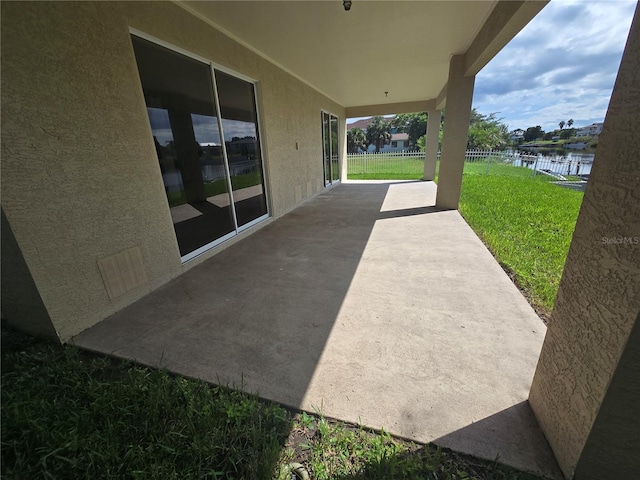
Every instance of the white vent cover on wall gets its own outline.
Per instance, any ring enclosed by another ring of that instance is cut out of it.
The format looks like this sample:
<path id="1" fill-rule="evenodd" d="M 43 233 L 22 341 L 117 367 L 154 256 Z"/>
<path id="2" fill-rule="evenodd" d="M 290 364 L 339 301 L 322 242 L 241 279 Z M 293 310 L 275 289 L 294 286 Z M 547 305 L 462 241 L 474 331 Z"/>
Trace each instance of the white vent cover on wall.
<path id="1" fill-rule="evenodd" d="M 147 278 L 142 259 L 140 248 L 136 246 L 100 260 L 97 262 L 107 291 L 110 298 L 114 299 L 120 296 L 126 292 L 147 282 Z"/>

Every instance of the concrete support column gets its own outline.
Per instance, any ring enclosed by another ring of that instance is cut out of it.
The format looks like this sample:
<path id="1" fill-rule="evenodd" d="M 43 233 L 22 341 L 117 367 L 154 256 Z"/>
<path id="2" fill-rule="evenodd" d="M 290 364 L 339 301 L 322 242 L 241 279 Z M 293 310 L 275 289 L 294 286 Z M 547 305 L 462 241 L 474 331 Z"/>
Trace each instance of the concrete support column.
<path id="1" fill-rule="evenodd" d="M 568 479 L 607 478 L 636 478 L 640 469 L 640 382 L 637 375 L 640 370 L 640 160 L 640 88 L 640 17 L 637 9 L 611 98 L 590 176 L 563 273 L 558 294 L 530 392 L 529 402 L 554 452 L 560 466 Z"/>
<path id="2" fill-rule="evenodd" d="M 436 202 L 437 207 L 449 209 L 457 209 L 459 201 L 466 148 L 475 77 L 476 76 L 464 76 L 465 68 L 465 55 L 456 55 L 451 58 L 447 88 L 447 96 L 439 174 Z"/>
<path id="3" fill-rule="evenodd" d="M 439 138 L 439 132 L 441 112 L 440 110 L 435 109 L 428 111 L 428 115 L 426 135 L 425 150 L 424 175 L 422 179 L 430 181 L 435 179 Z"/>
<path id="4" fill-rule="evenodd" d="M 348 163 L 347 158 L 347 139 L 346 118 L 342 118 L 344 119 L 339 119 L 339 133 L 338 137 L 339 141 L 340 163 L 340 180 L 343 181 L 347 180 Z"/>

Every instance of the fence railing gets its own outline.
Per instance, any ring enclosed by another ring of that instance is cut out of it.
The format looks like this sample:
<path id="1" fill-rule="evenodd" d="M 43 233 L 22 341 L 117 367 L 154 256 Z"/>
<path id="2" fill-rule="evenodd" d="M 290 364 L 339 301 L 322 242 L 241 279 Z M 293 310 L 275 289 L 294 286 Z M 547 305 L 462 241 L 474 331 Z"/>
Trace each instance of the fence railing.
<path id="1" fill-rule="evenodd" d="M 567 176 L 589 176 L 594 155 L 584 154 L 575 154 L 571 153 L 565 156 L 560 155 L 548 156 L 527 154 L 516 151 L 467 151 L 465 161 L 473 163 L 480 162 L 486 164 L 486 174 L 492 173 L 492 167 L 498 167 L 501 174 L 509 174 L 509 169 L 505 170 L 500 166 L 510 166 L 530 169 L 532 176 L 543 174 L 565 181 Z"/>
<path id="2" fill-rule="evenodd" d="M 549 175 L 563 181 L 566 176 L 584 176 L 589 175 L 594 155 L 576 154 L 569 154 L 565 156 L 549 156 L 525 154 L 517 151 L 469 150 L 465 154 L 465 162 L 486 165 L 484 173 L 491 174 L 510 174 L 510 170 L 502 166 L 520 167 L 530 169 L 532 177 L 539 174 Z M 369 175 L 373 176 L 386 174 L 396 176 L 421 174 L 424 169 L 424 152 L 407 151 L 397 152 L 347 154 L 348 170 L 348 175 L 358 176 Z M 480 172 L 477 167 L 473 171 Z M 438 160 L 441 152 L 438 152 Z M 522 174 L 521 169 L 518 174 Z"/>
<path id="3" fill-rule="evenodd" d="M 424 169 L 424 152 L 416 151 L 400 151 L 396 152 L 388 152 L 349 154 L 347 155 L 348 169 L 348 175 L 377 174 L 391 174 L 395 175 L 410 174 L 421 174 Z"/>

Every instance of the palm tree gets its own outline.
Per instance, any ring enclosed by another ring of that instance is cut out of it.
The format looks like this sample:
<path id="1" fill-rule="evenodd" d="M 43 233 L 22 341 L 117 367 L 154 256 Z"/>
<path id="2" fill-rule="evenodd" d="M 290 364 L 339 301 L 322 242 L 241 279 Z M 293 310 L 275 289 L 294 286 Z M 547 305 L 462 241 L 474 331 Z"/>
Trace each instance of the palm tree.
<path id="1" fill-rule="evenodd" d="M 366 140 L 368 145 L 374 144 L 376 148 L 376 153 L 379 152 L 382 146 L 390 143 L 392 136 L 390 132 L 391 125 L 386 119 L 381 116 L 376 116 L 370 123 L 367 128 L 366 135 Z"/>
<path id="2" fill-rule="evenodd" d="M 574 121 L 573 119 L 569 119 L 567 122 L 568 129 L 569 128 L 571 128 L 572 124 L 573 126 Z"/>
<path id="3" fill-rule="evenodd" d="M 563 129 L 565 125 L 565 121 L 560 121 L 559 124 L 561 130 Z"/>
<path id="4" fill-rule="evenodd" d="M 361 128 L 356 127 L 351 129 L 347 133 L 347 145 L 349 153 L 357 153 L 359 148 L 366 151 L 367 146 L 365 133 Z"/>

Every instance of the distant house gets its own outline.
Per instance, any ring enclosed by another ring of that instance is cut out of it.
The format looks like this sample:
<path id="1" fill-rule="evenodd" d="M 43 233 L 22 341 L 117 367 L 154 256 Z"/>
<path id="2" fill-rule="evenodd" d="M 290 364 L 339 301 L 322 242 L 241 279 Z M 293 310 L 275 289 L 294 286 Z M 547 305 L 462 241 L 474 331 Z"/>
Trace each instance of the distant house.
<path id="1" fill-rule="evenodd" d="M 576 133 L 577 137 L 584 136 L 594 136 L 599 135 L 602 130 L 603 126 L 603 122 L 597 122 L 590 125 L 583 127 L 579 128 Z"/>
<path id="2" fill-rule="evenodd" d="M 393 152 L 407 150 L 410 148 L 410 144 L 408 134 L 404 133 L 397 133 L 397 128 L 393 127 L 390 130 L 392 137 L 389 145 L 384 145 L 380 150 L 382 152 Z M 368 127 L 375 117 L 368 117 L 370 118 L 361 119 L 347 124 L 347 131 L 348 131 L 354 128 L 360 128 L 366 133 Z M 375 146 L 370 144 L 366 152 L 375 152 Z M 394 118 L 392 117 L 385 119 L 390 122 Z"/>
<path id="3" fill-rule="evenodd" d="M 348 123 L 347 126 L 347 131 L 352 129 L 355 128 L 359 128 L 366 132 L 368 125 L 370 124 L 374 117 L 368 117 L 370 118 L 361 119 L 356 121 L 352 123 Z"/>
<path id="4" fill-rule="evenodd" d="M 404 133 L 392 133 L 392 137 L 390 143 L 381 147 L 380 152 L 398 152 L 409 149 L 409 138 L 408 134 Z M 375 152 L 375 146 L 370 145 L 367 152 Z"/>
<path id="5" fill-rule="evenodd" d="M 510 133 L 510 139 L 512 142 L 516 142 L 522 140 L 524 140 L 524 137 L 525 131 L 521 129 L 516 129 L 511 132 Z"/>

